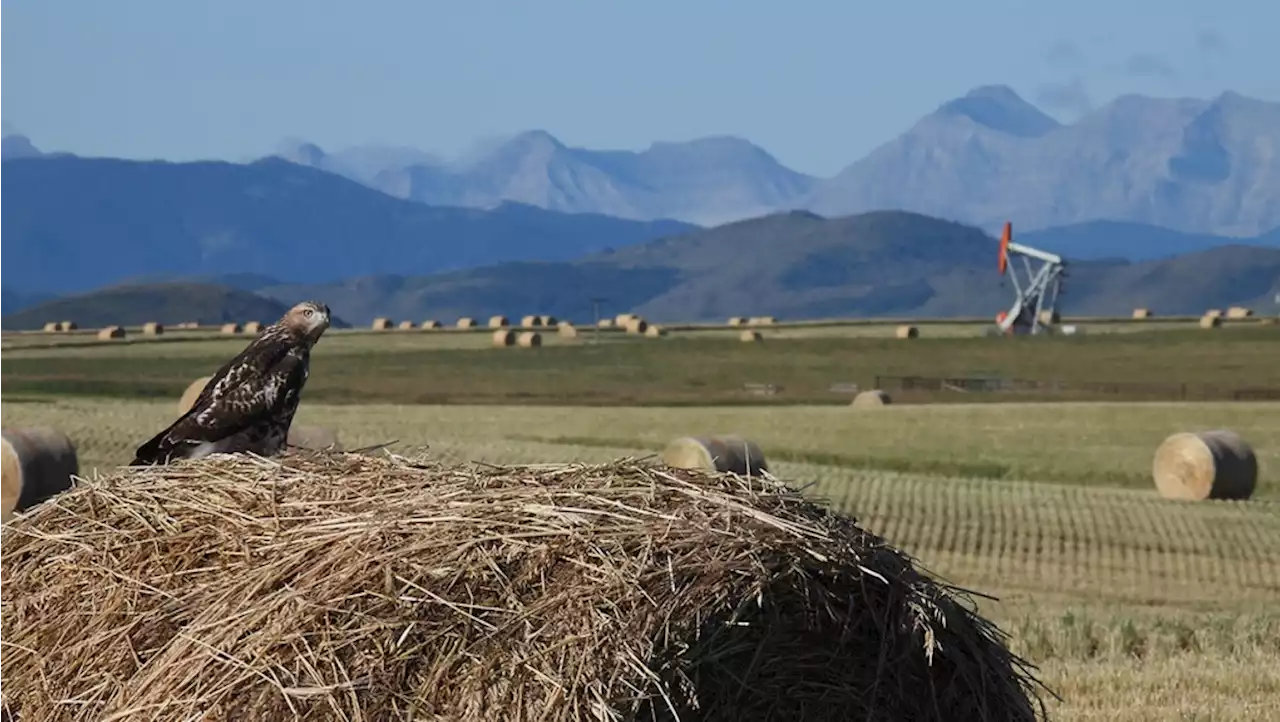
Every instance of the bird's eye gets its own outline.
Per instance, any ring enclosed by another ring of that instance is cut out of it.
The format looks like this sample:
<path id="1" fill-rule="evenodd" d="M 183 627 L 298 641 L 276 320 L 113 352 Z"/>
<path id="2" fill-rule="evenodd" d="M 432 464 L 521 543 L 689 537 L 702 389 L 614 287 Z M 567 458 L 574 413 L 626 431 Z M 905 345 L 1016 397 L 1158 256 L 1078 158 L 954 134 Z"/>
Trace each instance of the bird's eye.
<path id="1" fill-rule="evenodd" d="M 306 309 L 305 312 L 305 316 L 309 318 L 313 316 L 315 312 L 311 309 Z"/>

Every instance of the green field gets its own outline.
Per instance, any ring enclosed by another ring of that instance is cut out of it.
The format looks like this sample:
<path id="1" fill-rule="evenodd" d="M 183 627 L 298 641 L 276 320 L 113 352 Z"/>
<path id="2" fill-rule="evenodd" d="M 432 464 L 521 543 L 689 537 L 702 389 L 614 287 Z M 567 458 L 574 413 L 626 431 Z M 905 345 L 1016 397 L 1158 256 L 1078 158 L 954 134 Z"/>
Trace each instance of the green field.
<path id="1" fill-rule="evenodd" d="M 1040 667 L 1042 677 L 1064 700 L 1050 705 L 1054 720 L 1270 720 L 1280 686 L 1280 461 L 1280 402 L 1173 402 L 969 403 L 1008 400 L 1009 394 L 969 394 L 872 409 L 852 409 L 829 385 L 849 381 L 865 386 L 877 374 L 951 375 L 990 371 L 1039 380 L 1164 382 L 1247 387 L 1280 386 L 1277 333 L 1264 327 L 1051 339 L 922 339 L 911 341 L 819 335 L 740 345 L 728 332 L 650 339 L 562 340 L 542 349 L 491 349 L 486 334 L 336 334 L 320 342 L 297 423 L 334 427 L 348 448 L 394 441 L 393 450 L 464 462 L 596 461 L 657 453 L 669 439 L 684 434 L 741 433 L 759 441 L 777 475 L 840 508 L 917 557 L 924 566 L 958 585 L 998 597 L 980 607 L 1012 634 L 1012 646 Z M 54 424 L 77 440 L 85 475 L 128 462 L 133 448 L 174 418 L 178 396 L 191 378 L 208 373 L 246 342 L 242 339 L 3 351 L 3 425 Z M 1173 431 L 1234 428 L 1253 445 L 1260 463 L 1259 492 L 1248 502 L 1173 502 L 1157 498 L 1149 476 L 1152 452 Z M 740 390 L 749 381 L 782 385 L 775 397 L 753 397 Z"/>

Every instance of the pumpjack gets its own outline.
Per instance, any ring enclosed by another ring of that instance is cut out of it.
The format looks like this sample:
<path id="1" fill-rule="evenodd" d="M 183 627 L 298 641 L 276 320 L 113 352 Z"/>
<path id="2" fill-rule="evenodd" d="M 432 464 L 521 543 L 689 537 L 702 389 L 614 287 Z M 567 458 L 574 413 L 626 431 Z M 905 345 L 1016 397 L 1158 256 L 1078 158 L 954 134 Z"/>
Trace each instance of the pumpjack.
<path id="1" fill-rule="evenodd" d="M 1011 222 L 1005 222 L 1000 242 L 998 265 L 1000 275 L 1011 278 L 1015 293 L 1015 300 L 1010 309 L 997 314 L 997 327 L 1002 334 L 1036 334 L 1052 332 L 1058 316 L 1056 307 L 1063 280 L 1067 277 L 1065 261 L 1059 255 L 1013 242 Z M 1026 278 L 1021 278 L 1014 259 L 1019 259 Z"/>

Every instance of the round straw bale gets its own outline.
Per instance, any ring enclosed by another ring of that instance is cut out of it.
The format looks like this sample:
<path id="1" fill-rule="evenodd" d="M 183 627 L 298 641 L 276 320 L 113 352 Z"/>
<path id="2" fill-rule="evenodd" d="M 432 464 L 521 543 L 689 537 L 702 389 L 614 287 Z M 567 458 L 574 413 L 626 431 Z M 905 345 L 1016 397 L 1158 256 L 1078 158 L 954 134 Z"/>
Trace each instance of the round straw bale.
<path id="1" fill-rule="evenodd" d="M 59 322 L 53 321 L 48 321 L 43 326 L 43 331 L 47 333 L 51 333 L 59 331 Z"/>
<path id="2" fill-rule="evenodd" d="M 521 320 L 520 326 L 525 328 L 536 327 L 542 327 L 542 320 L 541 316 L 533 315 L 524 315 Z"/>
<path id="3" fill-rule="evenodd" d="M 1210 309 L 1205 312 L 1204 316 L 1209 317 L 1221 317 L 1224 313 L 1219 309 Z"/>
<path id="4" fill-rule="evenodd" d="M 667 330 L 661 326 L 655 325 L 649 325 L 644 333 L 648 337 L 656 338 L 664 336 L 667 334 Z"/>
<path id="5" fill-rule="evenodd" d="M 742 326 L 747 324 L 747 318 L 743 317 L 739 317 L 735 316 L 728 319 L 728 326 Z"/>
<path id="6" fill-rule="evenodd" d="M 640 318 L 637 314 L 631 313 L 623 313 L 615 316 L 615 324 L 620 327 L 625 327 L 629 321 Z"/>
<path id="7" fill-rule="evenodd" d="M 649 326 L 647 321 L 639 317 L 635 317 L 628 320 L 624 326 L 626 333 L 640 335 L 646 333 Z"/>
<path id="8" fill-rule="evenodd" d="M 212 378 L 212 375 L 201 377 L 195 380 L 186 388 L 179 401 L 179 414 L 185 414 L 194 404 L 205 387 Z"/>
<path id="9" fill-rule="evenodd" d="M 510 325 L 509 319 L 507 317 L 500 315 L 495 315 L 490 317 L 488 324 L 489 328 L 494 329 L 503 328 Z"/>
<path id="10" fill-rule="evenodd" d="M 416 326 L 414 322 L 410 320 L 402 320 L 398 325 L 399 330 L 412 330 L 416 328 Z"/>
<path id="11" fill-rule="evenodd" d="M 767 462 L 758 445 L 754 442 L 735 435 L 719 435 L 699 437 L 683 437 L 672 440 L 664 449 L 661 455 L 662 462 L 669 467 L 734 473 L 743 476 L 757 476 L 768 469 Z"/>
<path id="12" fill-rule="evenodd" d="M 878 407 L 888 405 L 892 403 L 890 395 L 885 391 L 878 389 L 873 389 L 860 392 L 856 395 L 851 403 L 852 407 L 859 408 Z"/>
<path id="13" fill-rule="evenodd" d="M 1060 321 L 1060 314 L 1056 311 L 1041 311 L 1038 317 L 1040 325 L 1057 325 Z"/>
<path id="14" fill-rule="evenodd" d="M 78 329 L 78 325 L 73 321 L 69 320 L 65 320 L 58 323 L 58 331 L 73 331 Z"/>
<path id="15" fill-rule="evenodd" d="M 1153 313 L 1148 308 L 1135 308 L 1132 313 L 1132 318 L 1136 320 L 1148 319 L 1153 317 Z"/>
<path id="16" fill-rule="evenodd" d="M 342 451 L 342 447 L 336 431 L 327 427 L 291 424 L 286 440 L 288 445 L 310 450 L 327 450 Z"/>
<path id="17" fill-rule="evenodd" d="M 220 333 L 230 335 L 240 333 L 242 329 L 240 325 L 236 323 L 226 323 L 221 326 Z"/>
<path id="18" fill-rule="evenodd" d="M 99 330 L 96 337 L 101 340 L 120 339 L 125 338 L 126 334 L 125 330 L 119 326 L 109 326 Z"/>
<path id="19" fill-rule="evenodd" d="M 273 465 L 236 453 L 146 469 L 129 468 L 81 484 L 12 523 L 21 531 L 1 537 L 5 600 L 35 599 L 38 603 L 9 605 L 1 619 L 4 694 L 28 720 L 132 719 L 138 710 L 163 710 L 163 719 L 380 720 L 419 718 L 450 720 L 757 720 L 992 720 L 1032 722 L 1043 715 L 1032 670 L 1005 647 L 1002 633 L 959 591 L 932 578 L 886 540 L 776 480 L 621 461 L 602 465 L 450 466 L 426 459 L 300 452 Z"/>
<path id="20" fill-rule="evenodd" d="M 1203 329 L 1211 329 L 1220 327 L 1222 323 L 1222 316 L 1216 316 L 1204 315 L 1199 321 L 1199 327 Z"/>
<path id="21" fill-rule="evenodd" d="M 163 324 L 156 322 L 148 322 L 143 325 L 142 330 L 143 335 L 155 336 L 162 335 L 165 330 Z"/>
<path id="22" fill-rule="evenodd" d="M 517 339 L 517 345 L 524 348 L 540 347 L 542 344 L 542 337 L 540 333 L 531 331 L 525 331 L 518 334 Z"/>
<path id="23" fill-rule="evenodd" d="M 1258 473 L 1257 459 L 1250 445 L 1235 432 L 1223 429 L 1209 431 L 1190 433 L 1177 433 L 1170 436 L 1157 448 L 1153 461 L 1152 473 L 1159 494 L 1166 499 L 1196 500 L 1213 499 L 1249 499 L 1256 485 Z"/>
<path id="24" fill-rule="evenodd" d="M 895 330 L 895 336 L 899 339 L 914 339 L 919 337 L 919 331 L 916 326 L 908 325 L 898 325 Z"/>
<path id="25" fill-rule="evenodd" d="M 1242 307 L 1234 306 L 1229 308 L 1226 313 L 1226 317 L 1229 319 L 1242 319 L 1251 317 L 1253 313 L 1252 309 Z"/>
<path id="26" fill-rule="evenodd" d="M 604 318 L 597 321 L 597 327 L 602 328 L 610 328 L 615 326 L 615 319 Z"/>
<path id="27" fill-rule="evenodd" d="M 499 329 L 494 331 L 492 335 L 492 342 L 494 346 L 499 347 L 511 346 L 515 344 L 516 338 L 516 334 L 512 329 Z"/>
<path id="28" fill-rule="evenodd" d="M 374 330 L 387 330 L 392 328 L 393 322 L 390 318 L 382 317 L 378 317 L 373 320 L 371 327 Z"/>
<path id="29" fill-rule="evenodd" d="M 739 340 L 746 343 L 757 343 L 762 341 L 763 337 L 758 331 L 750 330 L 745 330 L 740 333 Z"/>
<path id="30" fill-rule="evenodd" d="M 460 317 L 456 323 L 456 328 L 463 329 L 470 329 L 476 327 L 476 322 L 474 318 L 468 317 Z"/>
<path id="31" fill-rule="evenodd" d="M 248 335 L 257 335 L 261 333 L 264 325 L 258 321 L 251 321 L 245 323 L 243 326 L 243 332 Z"/>
<path id="32" fill-rule="evenodd" d="M 442 324 L 440 321 L 432 319 L 422 321 L 421 328 L 426 329 L 442 329 Z"/>
<path id="33" fill-rule="evenodd" d="M 772 316 L 761 316 L 750 319 L 751 325 L 774 325 L 776 322 L 776 318 Z"/>
<path id="34" fill-rule="evenodd" d="M 9 429 L 3 431 L 0 483 L 3 489 L 2 521 L 7 522 L 15 512 L 24 510 L 73 486 L 71 477 L 79 473 L 77 451 L 74 444 L 66 434 L 52 427 L 41 426 Z"/>
<path id="35" fill-rule="evenodd" d="M 572 338 L 577 337 L 579 333 L 577 328 L 570 323 L 566 322 L 557 323 L 557 331 L 560 336 L 567 338 Z"/>
<path id="36" fill-rule="evenodd" d="M 540 319 L 542 326 L 547 327 L 554 327 L 558 325 L 559 321 L 555 316 L 549 315 L 541 315 Z"/>

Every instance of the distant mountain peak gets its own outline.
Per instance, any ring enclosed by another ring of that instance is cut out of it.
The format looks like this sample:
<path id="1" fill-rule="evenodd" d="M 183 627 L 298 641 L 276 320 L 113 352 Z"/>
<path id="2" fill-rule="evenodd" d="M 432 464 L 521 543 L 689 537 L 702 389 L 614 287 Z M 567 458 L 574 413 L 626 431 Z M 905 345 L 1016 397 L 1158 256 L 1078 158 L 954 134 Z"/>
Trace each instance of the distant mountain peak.
<path id="1" fill-rule="evenodd" d="M 965 95 L 945 103 L 936 110 L 934 116 L 964 117 L 978 124 L 997 131 L 1020 137 L 1038 137 L 1060 127 L 1060 123 L 1049 116 L 1017 94 L 1011 87 L 1004 85 L 986 85 L 973 88 Z"/>

